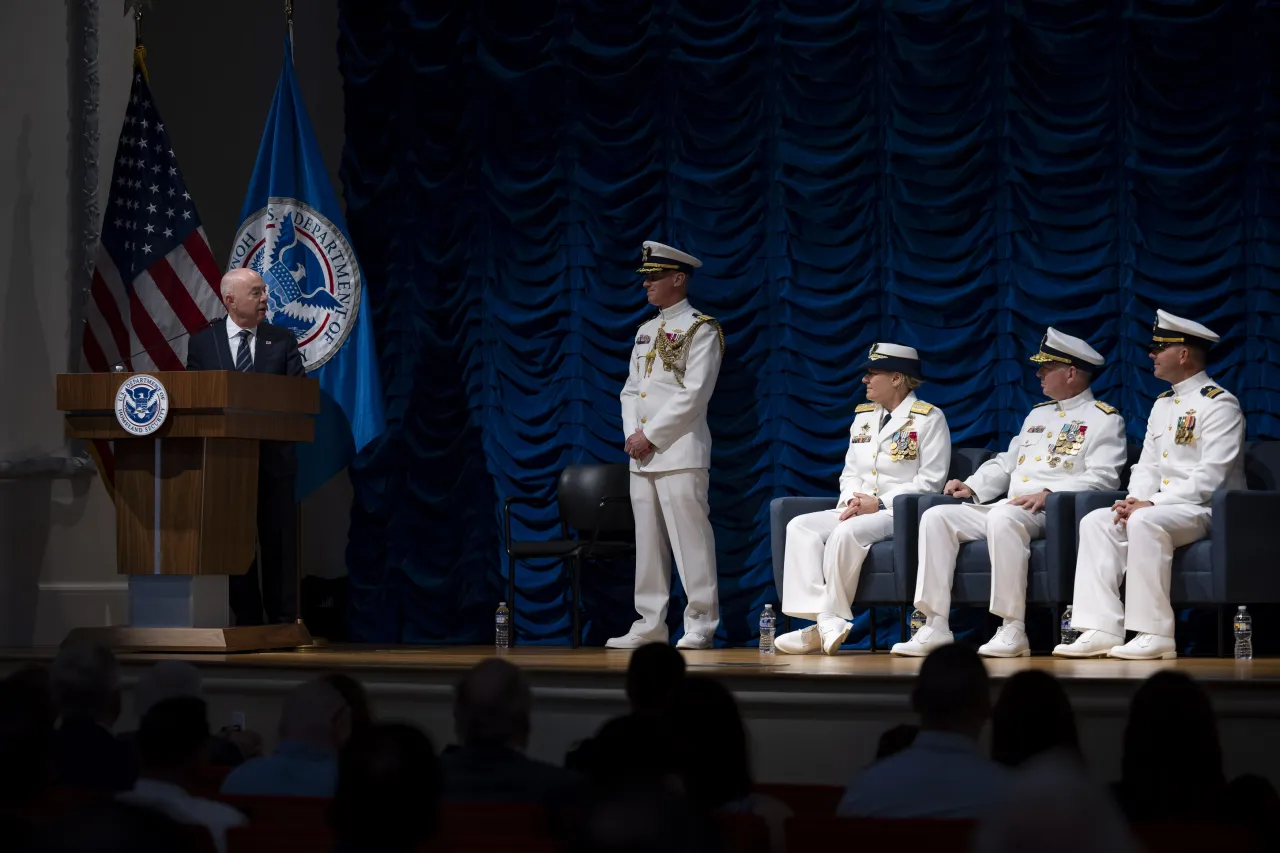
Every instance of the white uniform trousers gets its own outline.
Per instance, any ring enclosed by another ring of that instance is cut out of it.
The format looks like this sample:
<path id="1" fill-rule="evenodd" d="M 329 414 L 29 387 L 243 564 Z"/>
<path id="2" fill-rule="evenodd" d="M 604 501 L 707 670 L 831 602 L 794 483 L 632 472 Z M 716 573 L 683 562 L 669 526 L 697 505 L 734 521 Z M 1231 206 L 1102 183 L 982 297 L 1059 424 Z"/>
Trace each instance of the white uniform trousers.
<path id="1" fill-rule="evenodd" d="M 1129 517 L 1127 527 L 1114 524 L 1114 515 L 1110 507 L 1101 508 L 1086 515 L 1081 521 L 1073 603 L 1073 627 L 1080 630 L 1095 629 L 1124 637 L 1124 629 L 1173 638 L 1175 621 L 1170 599 L 1171 563 L 1174 549 L 1204 538 L 1211 530 L 1211 508 L 1187 503 L 1143 507 Z M 1122 578 L 1125 582 L 1125 602 L 1121 603 L 1120 590 Z"/>
<path id="2" fill-rule="evenodd" d="M 991 585 L 990 612 L 1009 620 L 1023 620 L 1025 616 L 1027 579 L 1031 540 L 1043 537 L 1046 523 L 1044 512 L 1032 513 L 1021 507 L 1008 505 L 1007 499 L 991 504 L 966 504 L 935 506 L 921 516 L 919 536 L 919 562 L 914 605 L 928 616 L 948 617 L 957 557 L 961 543 L 986 539 L 991 565 Z"/>
<path id="3" fill-rule="evenodd" d="M 851 605 L 857 588 L 861 568 L 871 545 L 893 535 L 893 519 L 891 513 L 884 511 L 849 518 L 842 523 L 839 519 L 843 510 L 833 509 L 798 516 L 789 522 L 786 529 L 782 607 L 784 614 L 815 621 L 820 613 L 830 613 L 847 620 L 852 619 Z"/>
<path id="4" fill-rule="evenodd" d="M 630 477 L 630 496 L 635 522 L 636 560 L 635 607 L 640 617 L 631 628 L 630 634 L 657 642 L 668 642 L 666 619 L 669 604 L 672 551 L 688 601 L 684 616 L 684 632 L 714 637 L 719 621 L 716 561 L 714 535 L 709 520 L 709 473 L 707 469 L 687 469 L 653 474 L 632 473 Z"/>

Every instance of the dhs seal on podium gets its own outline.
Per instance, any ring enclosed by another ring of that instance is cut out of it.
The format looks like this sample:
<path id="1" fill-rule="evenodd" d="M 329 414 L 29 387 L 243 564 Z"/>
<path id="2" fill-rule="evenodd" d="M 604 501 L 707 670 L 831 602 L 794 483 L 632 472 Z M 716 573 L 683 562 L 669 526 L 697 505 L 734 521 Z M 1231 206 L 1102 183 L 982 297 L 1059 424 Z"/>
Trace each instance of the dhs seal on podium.
<path id="1" fill-rule="evenodd" d="M 153 376 L 140 374 L 131 377 L 122 384 L 115 398 L 115 415 L 120 426 L 132 435 L 142 437 L 150 435 L 158 430 L 164 423 L 169 410 L 169 403 L 166 390 L 161 382 Z"/>
<path id="2" fill-rule="evenodd" d="M 271 197 L 267 206 L 245 221 L 235 238 L 230 265 L 234 268 L 248 267 L 261 275 L 268 288 L 267 322 L 287 328 L 295 335 L 307 372 L 317 369 L 337 353 L 356 321 L 362 292 L 361 274 L 351 247 L 344 235 L 313 207 L 295 199 Z"/>

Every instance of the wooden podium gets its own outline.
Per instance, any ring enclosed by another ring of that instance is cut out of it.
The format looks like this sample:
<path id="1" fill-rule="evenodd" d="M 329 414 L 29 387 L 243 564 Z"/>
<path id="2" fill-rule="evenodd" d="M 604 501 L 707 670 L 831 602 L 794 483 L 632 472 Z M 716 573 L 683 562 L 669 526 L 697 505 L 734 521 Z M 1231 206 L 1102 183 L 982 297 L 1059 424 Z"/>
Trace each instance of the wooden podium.
<path id="1" fill-rule="evenodd" d="M 246 573 L 255 554 L 259 441 L 311 442 L 320 405 L 319 383 L 314 379 L 228 371 L 176 371 L 146 373 L 164 385 L 169 411 L 162 425 L 149 435 L 138 437 L 122 427 L 115 412 L 117 394 L 134 373 L 58 374 L 57 405 L 65 413 L 66 435 L 77 439 L 114 441 L 117 571 L 129 579 L 130 625 L 74 629 L 64 642 L 94 641 L 118 650 L 226 652 L 292 647 L 311 643 L 303 623 L 228 628 L 227 576 Z"/>

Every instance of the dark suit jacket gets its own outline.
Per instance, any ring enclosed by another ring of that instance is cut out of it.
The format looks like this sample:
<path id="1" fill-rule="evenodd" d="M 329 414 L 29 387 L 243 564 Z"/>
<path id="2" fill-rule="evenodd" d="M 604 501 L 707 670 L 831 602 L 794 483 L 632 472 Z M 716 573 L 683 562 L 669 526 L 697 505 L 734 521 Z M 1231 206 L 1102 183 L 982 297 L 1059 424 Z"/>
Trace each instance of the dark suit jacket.
<path id="1" fill-rule="evenodd" d="M 280 375 L 304 376 L 305 371 L 301 355 L 295 337 L 287 329 L 263 322 L 257 327 L 253 372 Z M 186 369 L 191 370 L 235 370 L 235 359 L 227 334 L 226 318 L 223 317 L 192 336 L 189 342 Z M 295 451 L 292 443 L 263 441 L 260 446 L 260 471 L 270 476 L 291 476 L 296 474 L 297 467 Z"/>
<path id="2" fill-rule="evenodd" d="M 105 728 L 92 721 L 67 718 L 55 732 L 54 749 L 56 784 L 62 787 L 122 791 L 130 789 L 137 777 L 138 767 L 134 753 Z"/>

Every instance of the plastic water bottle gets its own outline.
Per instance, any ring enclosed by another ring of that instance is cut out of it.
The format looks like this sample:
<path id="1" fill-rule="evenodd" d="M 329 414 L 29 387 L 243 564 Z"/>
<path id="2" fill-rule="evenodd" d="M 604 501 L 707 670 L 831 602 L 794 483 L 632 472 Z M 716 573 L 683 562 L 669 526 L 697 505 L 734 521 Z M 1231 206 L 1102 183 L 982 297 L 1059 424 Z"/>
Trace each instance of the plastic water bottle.
<path id="1" fill-rule="evenodd" d="M 1063 612 L 1061 618 L 1061 631 L 1060 635 L 1062 644 L 1069 644 L 1074 643 L 1081 633 L 1072 627 L 1072 606 L 1068 605 Z"/>
<path id="2" fill-rule="evenodd" d="M 774 645 L 776 625 L 776 617 L 771 604 L 766 604 L 764 610 L 760 616 L 759 629 L 760 636 L 759 645 L 760 654 L 772 656 L 776 654 Z"/>
<path id="3" fill-rule="evenodd" d="M 1234 621 L 1235 649 L 1235 660 L 1253 660 L 1252 637 L 1252 619 L 1244 606 L 1239 606 Z"/>
<path id="4" fill-rule="evenodd" d="M 912 610 L 910 617 L 910 635 L 913 640 L 918 632 L 925 624 L 926 618 L 922 611 L 917 608 Z"/>
<path id="5" fill-rule="evenodd" d="M 495 616 L 495 644 L 496 648 L 503 649 L 509 648 L 510 644 L 510 611 L 505 601 L 499 604 Z"/>

